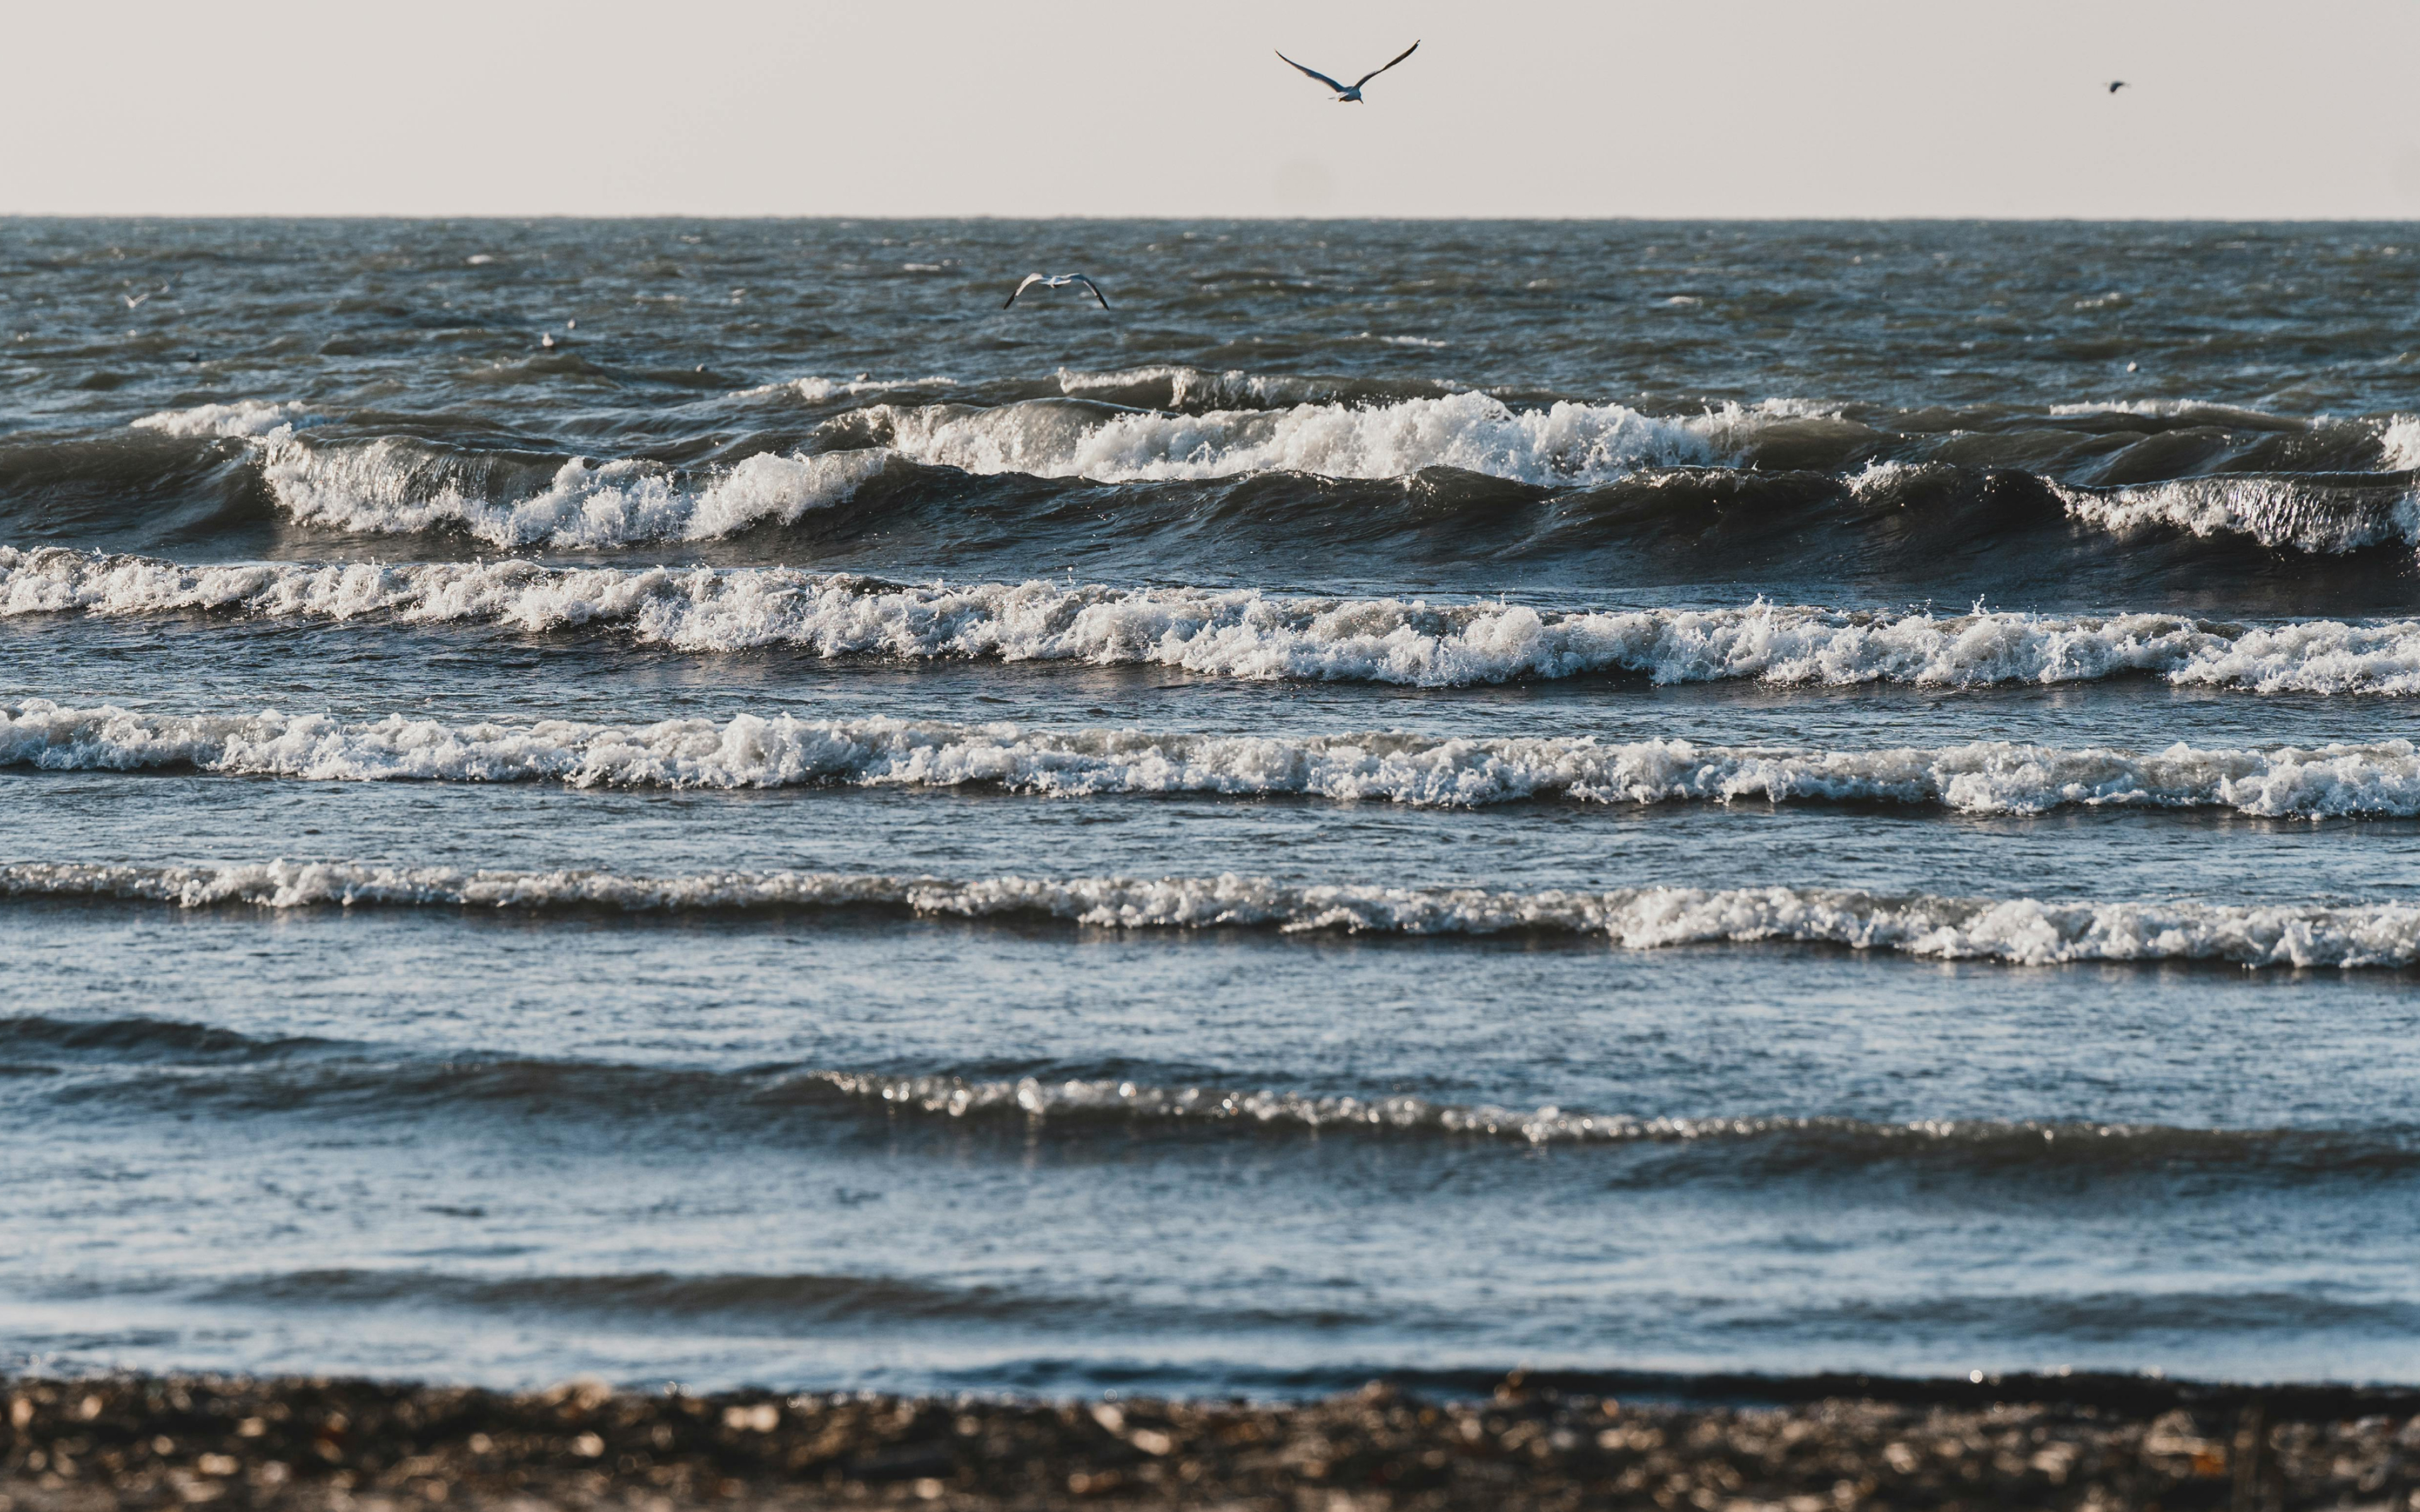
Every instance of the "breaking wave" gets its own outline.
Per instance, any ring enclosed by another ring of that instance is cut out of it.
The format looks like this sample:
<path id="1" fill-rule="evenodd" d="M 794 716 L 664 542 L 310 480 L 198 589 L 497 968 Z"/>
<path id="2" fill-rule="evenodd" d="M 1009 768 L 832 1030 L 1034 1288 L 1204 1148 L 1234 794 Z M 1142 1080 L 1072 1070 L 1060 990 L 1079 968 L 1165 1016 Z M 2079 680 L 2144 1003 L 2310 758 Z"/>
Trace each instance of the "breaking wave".
<path id="1" fill-rule="evenodd" d="M 132 427 L 180 438 L 247 439 L 291 433 L 306 417 L 305 408 L 297 403 L 245 400 L 230 403 L 206 404 L 183 409 L 159 412 L 132 421 Z"/>
<path id="2" fill-rule="evenodd" d="M 1196 414 L 1127 413 L 1104 416 L 1083 406 L 1037 400 L 985 409 L 958 405 L 871 408 L 864 416 L 875 434 L 909 460 L 982 474 L 1013 473 L 1113 483 L 1209 479 L 1276 471 L 1365 479 L 1397 478 L 1438 466 L 1544 486 L 1582 486 L 1612 481 L 1641 466 L 1713 462 L 1714 432 L 1734 422 L 1723 414 L 1693 420 L 1655 419 L 1622 406 L 1559 402 L 1543 409 L 1516 410 L 1488 393 L 1469 391 L 1367 407 L 1307 402 L 1280 409 L 1214 410 Z"/>
<path id="3" fill-rule="evenodd" d="M 2380 443 L 2385 466 L 2391 469 L 2409 471 L 2420 470 L 2420 415 L 2397 415 L 2385 424 L 2381 433 Z"/>
<path id="4" fill-rule="evenodd" d="M 533 487 L 521 487 L 495 454 L 467 454 L 400 435 L 367 440 L 332 440 L 301 434 L 301 406 L 247 401 L 156 413 L 132 424 L 172 436 L 240 439 L 255 447 L 261 477 L 278 505 L 300 523 L 361 533 L 407 533 L 451 526 L 503 548 L 597 548 L 647 540 L 707 540 L 770 522 L 791 522 L 809 511 L 843 502 L 889 465 L 890 454 L 878 448 L 814 455 L 760 453 L 693 478 L 649 460 L 566 458 Z"/>
<path id="5" fill-rule="evenodd" d="M 2304 428 L 2311 422 L 2236 405 L 2184 398 L 2146 399 L 2058 403 L 2049 406 L 2048 414 L 2055 418 L 2107 416 L 2179 421 L 2199 425 L 2244 427 L 2258 430 L 2282 431 Z"/>
<path id="6" fill-rule="evenodd" d="M 861 372 L 852 378 L 839 379 L 812 375 L 734 392 L 733 398 L 759 398 L 777 395 L 792 396 L 809 404 L 824 404 L 834 399 L 923 389 L 946 389 L 955 386 L 955 380 L 944 375 L 929 375 L 921 378 L 879 379 Z"/>
<path id="7" fill-rule="evenodd" d="M 952 1075 L 896 1076 L 821 1070 L 796 1076 L 844 1095 L 897 1109 L 954 1119 L 1016 1118 L 1039 1122 L 1245 1125 L 1265 1129 L 1447 1134 L 1544 1144 L 1633 1144 L 1771 1143 L 1800 1147 L 1801 1156 L 1819 1161 L 1938 1153 L 2033 1163 L 2054 1155 L 2120 1164 L 2201 1158 L 2237 1165 L 2251 1157 L 2298 1165 L 2410 1165 L 2418 1154 L 2398 1133 L 2350 1134 L 2332 1131 L 2195 1129 L 2075 1120 L 1924 1119 L 1900 1122 L 1806 1116 L 1673 1117 L 1584 1111 L 1548 1103 L 1531 1108 L 1446 1103 L 1411 1095 L 1319 1095 L 1285 1090 L 1193 1086 L 1159 1087 L 1127 1078 L 972 1078 Z"/>
<path id="8" fill-rule="evenodd" d="M 1132 589 L 1044 581 L 917 586 L 780 568 L 551 569 L 528 563 L 183 565 L 149 558 L 0 548 L 0 614 L 209 612 L 332 622 L 380 615 L 405 624 L 472 624 L 532 632 L 608 626 L 641 642 L 705 653 L 784 645 L 820 655 L 1155 665 L 1233 678 L 1356 680 L 1437 687 L 1622 672 L 1671 683 L 1752 678 L 1777 684 L 2050 685 L 2143 674 L 2185 687 L 2325 694 L 2420 693 L 2420 621 L 2295 621 L 2255 626 L 2154 613 L 2067 618 L 2018 612 L 1855 611 L 1764 604 L 1705 609 L 1546 609 L 1498 601 L 1435 605 L 1420 599 L 1267 596 L 1253 590 Z"/>
<path id="9" fill-rule="evenodd" d="M 1328 377 L 1229 369 L 1215 371 L 1181 364 L 1150 364 L 1124 369 L 1098 371 L 1061 368 L 1054 378 L 1063 395 L 1146 409 L 1191 411 L 1280 409 L 1304 405 L 1374 405 L 1414 398 L 1435 398 L 1466 391 L 1466 386 L 1449 381 L 1366 377 Z"/>
<path id="10" fill-rule="evenodd" d="M 660 464 L 630 460 L 593 463 L 578 456 L 563 462 L 542 487 L 524 497 L 497 502 L 458 473 L 450 457 L 400 439 L 323 446 L 287 437 L 272 440 L 262 456 L 262 472 L 278 503 L 299 522 L 362 533 L 407 533 L 450 524 L 501 547 L 604 548 L 644 540 L 705 540 L 770 522 L 792 522 L 807 512 L 843 502 L 887 466 L 889 455 L 877 449 L 812 455 L 759 453 L 689 485 Z"/>
<path id="11" fill-rule="evenodd" d="M 2336 556 L 2378 546 L 2420 544 L 2420 496 L 2408 480 L 2390 477 L 2296 477 L 2248 475 L 2207 476 L 2099 491 L 2051 484 L 2072 517 L 2120 536 L 2161 527 L 2205 537 L 2230 533 L 2251 537 L 2264 547 Z"/>
<path id="12" fill-rule="evenodd" d="M 524 1058 L 307 1038 L 257 1038 L 222 1028 L 151 1017 L 74 1020 L 30 1014 L 0 1018 L 0 1045 L 13 1063 L 83 1073 L 71 1084 L 81 1100 L 107 1094 L 95 1072 L 141 1096 L 151 1066 L 168 1063 L 180 1106 L 229 1091 L 254 1105 L 532 1103 L 552 1119 L 587 1107 L 627 1124 L 671 1106 L 690 1117 L 722 1115 L 762 1140 L 789 1109 L 1039 1127 L 1065 1134 L 1124 1128 L 1442 1136 L 1527 1144 L 1694 1147 L 1714 1152 L 1734 1174 L 1742 1162 L 1838 1170 L 1841 1161 L 1914 1159 L 1955 1165 L 2145 1166 L 2170 1171 L 2181 1164 L 2324 1173 L 2400 1172 L 2420 1165 L 2420 1146 L 2410 1128 L 2207 1128 L 2078 1119 L 1924 1119 L 1892 1121 L 1818 1114 L 1650 1115 L 1559 1105 L 1462 1102 L 1383 1090 L 1322 1092 L 1213 1081 L 1156 1083 L 1116 1067 L 1077 1064 L 1046 1074 L 912 1073 L 794 1066 L 674 1067 L 580 1058 Z"/>
<path id="13" fill-rule="evenodd" d="M 1286 933 L 1334 933 L 1416 936 L 1532 933 L 1597 937 L 1627 950 L 1723 943 L 1803 942 L 1929 958 L 2041 965 L 2086 962 L 2227 962 L 2252 967 L 2408 967 L 2420 961 L 2420 904 L 2243 905 L 1881 896 L 1857 890 L 1774 887 L 1719 890 L 1680 887 L 1537 891 L 1291 884 L 1249 876 L 1055 879 L 1006 876 L 960 881 L 927 876 L 781 872 L 650 876 L 597 872 L 474 871 L 281 860 L 249 865 L 167 868 L 31 862 L 0 867 L 0 896 L 155 901 L 190 908 L 243 905 L 277 910 L 328 906 L 770 913 L 872 908 L 938 918 L 1044 918 L 1110 930 L 1272 929 Z"/>
<path id="14" fill-rule="evenodd" d="M 132 424 L 164 436 L 241 441 L 276 508 L 298 523 L 367 534 L 454 530 L 505 548 L 604 549 L 641 542 L 714 540 L 845 502 L 894 461 L 973 474 L 1114 485 L 1203 482 L 1289 475 L 1359 481 L 1481 482 L 1554 491 L 1603 489 L 1666 468 L 1800 479 L 1800 520 L 1760 519 L 1755 535 L 1817 523 L 1845 501 L 1868 530 L 1876 505 L 1931 516 L 2012 470 L 2075 524 L 2123 537 L 2164 530 L 2194 537 L 2243 536 L 2270 549 L 2319 556 L 2420 544 L 2420 424 L 2410 417 L 2332 424 L 2310 455 L 2289 459 L 2219 443 L 2173 462 L 2195 475 L 2124 486 L 2086 486 L 2026 471 L 2042 463 L 2022 439 L 1954 430 L 1947 439 L 1879 430 L 1835 406 L 1784 398 L 1673 417 L 1567 399 L 1515 405 L 1487 393 L 1437 382 L 1327 378 L 1154 365 L 1109 372 L 1059 371 L 1059 396 L 985 404 L 912 402 L 916 391 L 953 387 L 949 379 L 801 378 L 735 392 L 733 399 L 790 395 L 814 405 L 851 400 L 803 450 L 784 440 L 733 463 L 688 471 L 652 460 L 498 452 L 399 435 L 339 438 L 296 403 L 249 400 L 153 413 Z M 2062 406 L 2079 415 L 2204 419 L 2269 438 L 2310 430 L 2304 423 L 2194 406 Z M 1286 517 L 1299 536 L 1304 517 L 1342 510 L 1346 526 L 1413 525 L 1362 499 L 1290 501 Z M 2358 467 L 2374 456 L 2398 471 L 2243 471 L 2278 465 Z M 2031 524 L 2030 507 L 2002 502 L 2000 525 Z M 1992 510 L 1960 529 L 1994 529 Z M 1695 520 L 1684 504 L 1668 525 Z M 1954 441 L 1962 461 L 1937 455 Z"/>
<path id="15" fill-rule="evenodd" d="M 219 773 L 325 780 L 558 781 L 576 786 L 754 788 L 829 783 L 877 787 L 985 785 L 1051 796 L 1186 793 L 1466 807 L 1550 798 L 1608 804 L 1843 801 L 1932 806 L 1978 814 L 2035 814 L 2068 806 L 2226 809 L 2256 817 L 2420 816 L 2420 751 L 2411 741 L 2244 749 L 2072 749 L 2004 742 L 1855 751 L 1704 745 L 1682 739 L 1605 744 L 1592 737 L 1445 738 L 1402 732 L 1294 738 L 1092 730 L 1067 733 L 887 718 L 804 720 L 786 714 L 614 726 L 566 721 L 452 725 L 400 716 L 352 725 L 319 715 L 166 716 L 103 706 L 77 709 L 37 699 L 0 710 L 0 764 L 70 771 L 187 767 Z"/>
<path id="16" fill-rule="evenodd" d="M 1616 479 L 1642 465 L 1712 462 L 1716 441 L 1747 419 L 1736 407 L 1692 420 L 1657 420 L 1620 405 L 1559 404 L 1519 411 L 1486 394 L 1466 391 L 1365 407 L 1327 401 L 1188 414 L 1108 411 L 1098 403 L 1034 399 L 994 406 L 872 404 L 834 423 L 878 443 L 809 453 L 760 453 L 694 479 L 655 461 L 568 457 L 533 487 L 498 477 L 489 459 L 402 436 L 344 440 L 303 433 L 299 405 L 248 401 L 152 414 L 132 424 L 176 437 L 240 439 L 256 449 L 260 473 L 276 504 L 300 523 L 364 533 L 407 533 L 451 526 L 503 548 L 600 548 L 645 540 L 707 540 L 843 501 L 896 456 L 969 472 L 1128 482 L 1224 478 L 1276 471 L 1386 480 L 1437 466 L 1532 484 L 1578 486 Z M 1071 395 L 1164 387 L 1177 403 L 1211 387 L 1274 394 L 1300 382 L 1167 369 L 1107 375 L 1061 374 L 1060 384 Z M 741 392 L 740 398 L 787 391 L 812 402 L 946 381 L 892 384 L 809 378 Z"/>

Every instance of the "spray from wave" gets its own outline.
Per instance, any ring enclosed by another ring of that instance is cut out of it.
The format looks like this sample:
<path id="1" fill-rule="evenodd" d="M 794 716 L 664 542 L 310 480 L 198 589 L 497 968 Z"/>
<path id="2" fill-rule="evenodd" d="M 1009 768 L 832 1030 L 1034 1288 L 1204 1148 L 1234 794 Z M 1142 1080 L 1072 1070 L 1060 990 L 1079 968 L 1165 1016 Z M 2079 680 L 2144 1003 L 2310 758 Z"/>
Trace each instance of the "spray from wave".
<path id="1" fill-rule="evenodd" d="M 196 1089 L 195 1064 L 217 1071 L 211 1088 L 255 1097 L 265 1084 L 278 1087 L 278 1106 L 302 1107 L 316 1097 L 354 1106 L 418 1101 L 543 1103 L 550 1118 L 583 1103 L 626 1119 L 637 1107 L 726 1113 L 762 1138 L 771 1118 L 797 1106 L 1082 1133 L 1107 1129 L 1196 1129 L 1283 1134 L 1342 1133 L 1566 1145 L 1717 1147 L 1724 1161 L 1807 1161 L 1834 1171 L 1841 1160 L 1916 1160 L 1997 1165 L 2088 1164 L 2104 1169 L 2136 1164 L 2172 1171 L 2179 1161 L 2329 1172 L 2409 1170 L 2420 1154 L 2409 1128 L 2195 1127 L 2075 1119 L 1933 1118 L 1891 1121 L 1825 1114 L 1644 1115 L 1563 1106 L 1449 1101 L 1398 1092 L 1316 1092 L 1211 1081 L 1162 1084 L 1084 1067 L 1055 1075 L 914 1073 L 783 1065 L 672 1068 L 618 1061 L 443 1052 L 442 1062 L 405 1047 L 308 1037 L 257 1038 L 224 1028 L 148 1016 L 85 1021 L 32 1014 L 0 1017 L 0 1046 L 15 1063 L 104 1075 L 132 1087 L 165 1058 L 182 1094 Z"/>
<path id="2" fill-rule="evenodd" d="M 2257 817 L 2420 816 L 2420 752 L 2410 741 L 2260 749 L 2196 749 L 2180 744 L 2154 753 L 1995 742 L 1856 752 L 1714 746 L 1676 739 L 1605 744 L 1593 738 L 1443 738 L 1402 732 L 1292 738 L 1091 730 L 1064 733 L 888 718 L 806 721 L 786 714 L 613 726 L 557 720 L 457 725 L 399 716 L 351 725 L 325 716 L 168 716 L 30 700 L 0 712 L 0 764 L 65 771 L 188 767 L 217 773 L 323 780 L 558 781 L 576 786 L 737 789 L 831 783 L 871 787 L 989 786 L 1060 798 L 1131 793 L 1288 796 L 1468 808 L 1537 799 L 1637 805 L 1697 802 L 1864 802 L 1929 806 L 1978 814 L 2036 814 L 2069 806 L 2225 809 Z"/>
<path id="3" fill-rule="evenodd" d="M 2420 904 L 2239 905 L 1884 896 L 1837 888 L 1648 887 L 1599 892 L 1293 884 L 1249 876 L 1055 879 L 1005 876 L 961 881 L 924 876 L 783 872 L 649 876 L 598 872 L 488 872 L 279 860 L 240 866 L 157 868 L 31 862 L 0 867 L 0 896 L 155 901 L 189 908 L 242 905 L 276 910 L 318 907 L 771 913 L 876 907 L 933 918 L 1044 918 L 1114 931 L 1243 929 L 1416 936 L 1537 933 L 1599 938 L 1627 951 L 1721 943 L 1803 942 L 1929 958 L 2039 965 L 2090 962 L 2211 961 L 2258 967 L 2405 968 L 2420 961 Z"/>

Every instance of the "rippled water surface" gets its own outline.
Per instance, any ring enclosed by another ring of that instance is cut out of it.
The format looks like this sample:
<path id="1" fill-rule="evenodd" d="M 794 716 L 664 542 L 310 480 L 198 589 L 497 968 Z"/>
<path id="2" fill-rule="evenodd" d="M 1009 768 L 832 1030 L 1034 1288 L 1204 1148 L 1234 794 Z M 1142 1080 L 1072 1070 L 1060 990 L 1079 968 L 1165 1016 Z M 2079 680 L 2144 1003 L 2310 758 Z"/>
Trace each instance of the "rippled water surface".
<path id="1" fill-rule="evenodd" d="M 0 1085 L 12 1158 L 0 1165 L 0 1364 L 358 1372 L 484 1381 L 1283 1393 L 1420 1370 L 2155 1368 L 2200 1375 L 2420 1381 L 2419 891 L 2420 227 L 2399 225 L 0 221 Z M 1090 272 L 1112 305 L 1047 291 L 1001 302 L 1032 269 Z"/>

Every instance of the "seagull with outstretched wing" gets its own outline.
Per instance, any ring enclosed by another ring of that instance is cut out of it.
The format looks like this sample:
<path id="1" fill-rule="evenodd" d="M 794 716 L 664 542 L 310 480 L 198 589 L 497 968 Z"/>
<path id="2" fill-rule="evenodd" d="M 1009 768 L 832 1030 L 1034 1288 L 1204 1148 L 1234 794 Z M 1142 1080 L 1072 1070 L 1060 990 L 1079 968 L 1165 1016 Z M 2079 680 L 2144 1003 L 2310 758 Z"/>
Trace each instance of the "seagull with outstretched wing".
<path id="1" fill-rule="evenodd" d="M 1108 301 L 1096 285 L 1084 274 L 1073 273 L 1047 276 L 1040 272 L 1029 273 L 1003 304 L 1003 309 L 1013 306 L 1027 290 L 1037 285 L 1053 289 L 1080 285 L 1092 293 L 1104 310 L 1110 308 Z"/>
<path id="2" fill-rule="evenodd" d="M 1371 80 L 1409 57 L 1420 44 L 1417 39 L 1412 45 L 1382 67 L 1364 75 L 1350 85 L 1343 85 L 1326 75 L 1295 61 L 1280 52 L 1277 54 L 1282 61 L 1335 92 L 1338 102 L 1365 102 L 1361 88 Z"/>

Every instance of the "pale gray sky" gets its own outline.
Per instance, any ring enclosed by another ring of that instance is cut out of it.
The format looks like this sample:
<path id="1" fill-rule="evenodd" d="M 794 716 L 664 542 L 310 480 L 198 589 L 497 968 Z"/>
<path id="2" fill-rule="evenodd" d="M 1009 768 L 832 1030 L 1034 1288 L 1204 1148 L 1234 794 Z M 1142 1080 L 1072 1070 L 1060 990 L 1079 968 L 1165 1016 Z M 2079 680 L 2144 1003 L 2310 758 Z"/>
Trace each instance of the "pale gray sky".
<path id="1" fill-rule="evenodd" d="M 1240 0 L 1191 5 L 1025 6 L 950 0 L 845 5 L 820 0 L 557 0 L 86 5 L 0 0 L 0 212 L 1375 215 L 2420 217 L 2420 0 L 2112 0 L 1986 5 L 1947 0 L 1736 0 L 1729 5 L 1568 0 Z M 1349 80 L 1418 38 L 1420 53 L 1371 86 L 1368 105 L 1337 105 L 1270 54 L 1273 47 Z"/>

